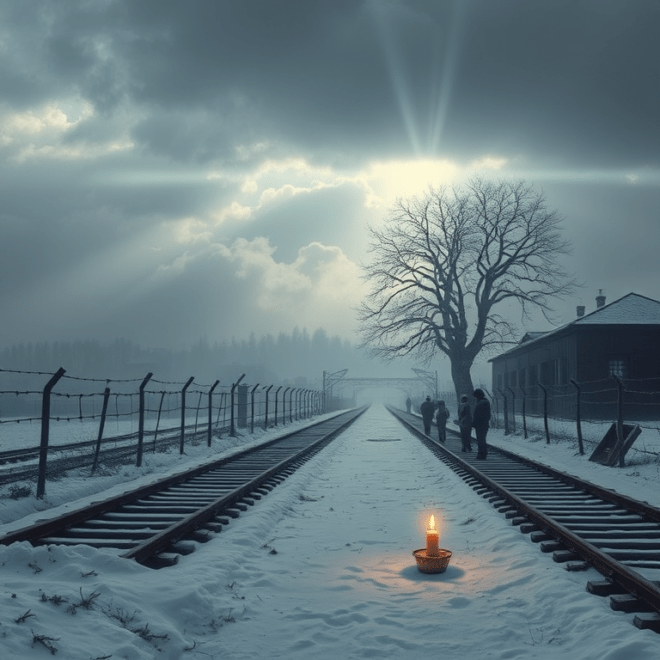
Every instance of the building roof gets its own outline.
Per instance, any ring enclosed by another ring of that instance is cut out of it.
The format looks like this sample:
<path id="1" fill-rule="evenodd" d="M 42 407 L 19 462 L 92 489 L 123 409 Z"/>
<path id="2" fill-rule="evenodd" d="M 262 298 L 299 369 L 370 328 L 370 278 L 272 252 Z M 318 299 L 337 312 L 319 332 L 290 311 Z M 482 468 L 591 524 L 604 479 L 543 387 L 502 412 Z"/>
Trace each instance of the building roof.
<path id="1" fill-rule="evenodd" d="M 660 325 L 660 301 L 633 293 L 624 296 L 566 324 L 553 330 L 545 332 L 527 332 L 523 337 L 518 345 L 489 360 L 490 361 L 517 351 L 523 346 L 527 347 L 538 342 L 547 337 L 563 334 L 573 326 L 624 325 Z"/>
<path id="2" fill-rule="evenodd" d="M 635 325 L 660 324 L 660 302 L 634 293 L 630 293 L 623 297 L 574 320 L 572 324 L 618 324 Z"/>

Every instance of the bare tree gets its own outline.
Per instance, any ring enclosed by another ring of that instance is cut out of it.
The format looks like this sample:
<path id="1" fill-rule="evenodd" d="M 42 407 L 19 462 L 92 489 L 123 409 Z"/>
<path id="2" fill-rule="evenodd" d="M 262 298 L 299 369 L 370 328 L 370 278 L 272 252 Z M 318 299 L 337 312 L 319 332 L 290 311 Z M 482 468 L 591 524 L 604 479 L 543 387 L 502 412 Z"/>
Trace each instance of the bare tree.
<path id="1" fill-rule="evenodd" d="M 382 232 L 372 228 L 371 263 L 365 267 L 365 278 L 372 284 L 372 290 L 359 310 L 363 345 L 369 348 L 372 355 L 385 359 L 414 354 L 428 362 L 439 350 L 449 358 L 456 395 L 472 392 L 471 368 L 478 354 L 490 347 L 513 341 L 514 327 L 500 313 L 507 302 L 513 301 L 520 305 L 523 317 L 529 317 L 532 308 L 540 308 L 547 317 L 554 299 L 570 294 L 576 287 L 575 281 L 561 265 L 561 257 L 569 252 L 569 246 L 560 233 L 561 220 L 557 212 L 547 208 L 545 196 L 524 182 L 492 182 L 474 178 L 462 187 L 444 187 L 430 191 L 425 197 L 399 201 L 393 209 Z"/>

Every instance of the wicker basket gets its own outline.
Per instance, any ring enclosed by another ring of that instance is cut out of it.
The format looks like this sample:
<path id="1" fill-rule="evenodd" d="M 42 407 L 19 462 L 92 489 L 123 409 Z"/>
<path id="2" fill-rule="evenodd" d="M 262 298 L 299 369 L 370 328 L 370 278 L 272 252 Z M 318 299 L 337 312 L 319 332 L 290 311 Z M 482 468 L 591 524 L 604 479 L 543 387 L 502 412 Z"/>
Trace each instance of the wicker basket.
<path id="1" fill-rule="evenodd" d="M 425 548 L 412 551 L 417 563 L 418 570 L 424 573 L 441 573 L 445 571 L 449 563 L 452 553 L 450 550 L 440 549 L 437 556 L 428 556 Z"/>

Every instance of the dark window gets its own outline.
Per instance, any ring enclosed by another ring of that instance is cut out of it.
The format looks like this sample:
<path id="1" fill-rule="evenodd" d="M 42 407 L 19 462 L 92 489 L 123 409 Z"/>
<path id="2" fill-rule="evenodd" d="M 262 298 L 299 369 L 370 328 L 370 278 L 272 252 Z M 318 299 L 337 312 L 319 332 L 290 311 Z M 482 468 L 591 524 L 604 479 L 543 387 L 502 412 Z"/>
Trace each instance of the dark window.
<path id="1" fill-rule="evenodd" d="M 518 372 L 514 371 L 510 373 L 510 379 L 509 385 L 514 389 L 517 385 L 517 373 Z"/>
<path id="2" fill-rule="evenodd" d="M 526 371 L 524 368 L 519 371 L 518 377 L 519 383 L 519 387 L 523 389 L 526 387 Z"/>
<path id="3" fill-rule="evenodd" d="M 609 358 L 607 367 L 608 369 L 608 375 L 614 375 L 622 379 L 628 378 L 629 374 L 628 361 L 625 357 L 618 356 Z"/>

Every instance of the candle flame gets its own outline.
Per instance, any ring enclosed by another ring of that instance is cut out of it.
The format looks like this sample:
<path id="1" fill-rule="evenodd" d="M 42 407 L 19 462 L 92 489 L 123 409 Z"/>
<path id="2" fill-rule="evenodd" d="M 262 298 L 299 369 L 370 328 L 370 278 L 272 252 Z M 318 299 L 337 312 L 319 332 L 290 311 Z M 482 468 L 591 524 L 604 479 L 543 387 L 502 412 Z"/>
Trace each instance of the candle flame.
<path id="1" fill-rule="evenodd" d="M 433 515 L 432 515 L 429 522 L 429 529 L 434 530 L 435 528 L 435 520 Z"/>

